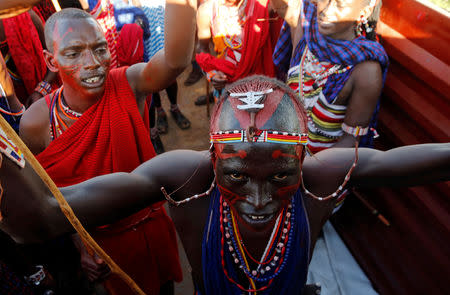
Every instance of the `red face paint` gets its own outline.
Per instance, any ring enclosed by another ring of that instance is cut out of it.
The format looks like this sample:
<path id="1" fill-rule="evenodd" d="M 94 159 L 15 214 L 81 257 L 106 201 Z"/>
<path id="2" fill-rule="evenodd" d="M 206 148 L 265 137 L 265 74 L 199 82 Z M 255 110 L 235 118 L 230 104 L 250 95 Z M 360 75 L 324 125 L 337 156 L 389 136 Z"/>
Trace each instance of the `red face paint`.
<path id="1" fill-rule="evenodd" d="M 219 190 L 224 198 L 233 206 L 234 206 L 237 201 L 245 199 L 245 196 L 243 196 L 236 194 L 225 188 L 219 184 L 217 184 L 219 189 Z"/>
<path id="2" fill-rule="evenodd" d="M 54 40 L 54 55 L 64 87 L 64 95 L 67 102 L 73 107 L 80 103 L 80 108 L 85 109 L 97 101 L 103 94 L 110 65 L 110 56 L 104 35 L 97 23 L 92 19 L 67 19 L 58 21 L 53 34 Z"/>
<path id="3" fill-rule="evenodd" d="M 218 150 L 216 153 L 218 159 L 222 159 L 222 160 L 231 158 L 238 157 L 242 159 L 246 158 L 247 154 L 247 152 L 243 150 L 238 150 L 238 152 L 236 153 L 223 153 L 222 151 Z"/>

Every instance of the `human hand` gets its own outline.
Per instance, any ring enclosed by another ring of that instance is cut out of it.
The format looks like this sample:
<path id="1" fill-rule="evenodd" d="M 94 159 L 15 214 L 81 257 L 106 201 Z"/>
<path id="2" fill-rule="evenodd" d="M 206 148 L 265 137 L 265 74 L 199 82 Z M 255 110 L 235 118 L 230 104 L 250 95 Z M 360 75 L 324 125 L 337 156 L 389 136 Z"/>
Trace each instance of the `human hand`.
<path id="1" fill-rule="evenodd" d="M 80 253 L 81 257 L 81 267 L 91 282 L 102 280 L 106 279 L 111 273 L 109 266 L 94 252 L 92 256 L 84 250 L 84 253 Z"/>
<path id="2" fill-rule="evenodd" d="M 81 267 L 85 274 L 87 275 L 88 279 L 92 282 L 106 279 L 110 275 L 111 271 L 108 265 L 95 253 L 89 253 L 85 245 L 81 240 L 78 234 L 71 235 L 74 243 L 80 254 Z"/>
<path id="3" fill-rule="evenodd" d="M 211 82 L 214 88 L 218 90 L 218 91 L 222 90 L 225 86 L 228 80 L 227 76 L 222 72 L 221 71 L 217 71 L 213 77 L 211 78 Z"/>

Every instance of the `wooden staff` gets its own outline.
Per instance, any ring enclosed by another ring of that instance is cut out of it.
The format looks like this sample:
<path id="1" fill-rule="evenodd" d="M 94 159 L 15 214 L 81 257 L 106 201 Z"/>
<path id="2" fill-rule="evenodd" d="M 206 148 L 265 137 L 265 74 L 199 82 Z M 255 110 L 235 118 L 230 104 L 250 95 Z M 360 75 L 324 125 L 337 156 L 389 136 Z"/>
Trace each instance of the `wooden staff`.
<path id="1" fill-rule="evenodd" d="M 384 225 L 389 226 L 390 226 L 390 222 L 373 206 L 354 188 L 353 188 L 352 192 L 363 204 L 364 205 L 369 209 L 371 213 L 377 217 Z"/>
<path id="2" fill-rule="evenodd" d="M 52 3 L 56 11 L 57 12 L 61 10 L 60 4 L 59 4 L 58 0 L 52 0 Z"/>
<path id="3" fill-rule="evenodd" d="M 37 174 L 47 186 L 57 201 L 62 211 L 68 220 L 72 225 L 81 238 L 84 244 L 95 251 L 108 265 L 113 273 L 116 273 L 137 295 L 146 295 L 135 282 L 109 257 L 84 228 L 79 220 L 74 213 L 72 209 L 65 199 L 60 191 L 52 180 L 28 148 L 2 116 L 0 116 L 0 127 L 6 134 L 9 139 L 13 141 L 22 152 Z"/>
<path id="4" fill-rule="evenodd" d="M 207 78 L 205 80 L 205 90 L 206 100 L 206 104 L 207 114 L 206 112 L 208 119 L 210 116 L 210 107 L 209 90 L 209 82 Z"/>

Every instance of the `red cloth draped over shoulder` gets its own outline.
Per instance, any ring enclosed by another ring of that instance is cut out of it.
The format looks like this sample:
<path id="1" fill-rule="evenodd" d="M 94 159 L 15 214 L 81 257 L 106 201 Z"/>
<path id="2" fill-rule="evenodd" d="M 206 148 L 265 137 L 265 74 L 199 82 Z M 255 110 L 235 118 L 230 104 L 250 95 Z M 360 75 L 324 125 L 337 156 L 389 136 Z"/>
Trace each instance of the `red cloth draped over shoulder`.
<path id="1" fill-rule="evenodd" d="M 154 150 L 149 135 L 149 125 L 144 123 L 145 119 L 148 123 L 148 115 L 143 119 L 138 109 L 134 95 L 127 81 L 125 73 L 128 68 L 124 67 L 116 70 L 111 70 L 107 79 L 104 97 L 87 110 L 74 124 L 61 135 L 51 142 L 49 146 L 41 153 L 37 157 L 48 173 L 59 187 L 69 186 L 100 175 L 116 172 L 130 172 L 143 162 L 155 156 Z"/>
<path id="2" fill-rule="evenodd" d="M 43 48 L 39 38 L 38 33 L 33 23 L 29 13 L 24 13 L 11 18 L 3 19 L 3 23 L 6 39 L 9 49 L 9 51 L 19 74 L 25 85 L 28 95 L 34 92 L 34 90 L 38 83 L 43 80 L 47 70 L 43 55 Z"/>
<path id="3" fill-rule="evenodd" d="M 276 74 L 272 58 L 273 50 L 273 43 L 271 39 L 270 22 L 269 17 L 268 0 L 249 0 L 246 9 L 246 14 L 251 14 L 244 26 L 244 36 L 241 59 L 236 67 L 231 62 L 217 58 L 207 53 L 201 53 L 196 55 L 196 59 L 201 68 L 205 71 L 218 70 L 224 72 L 228 78 L 228 82 L 232 82 L 250 75 L 260 74 L 272 77 Z M 253 8 L 253 13 L 248 11 Z"/>
<path id="4" fill-rule="evenodd" d="M 78 183 L 93 177 L 114 172 L 130 172 L 143 162 L 155 156 L 149 133 L 148 112 L 146 110 L 144 121 L 141 116 L 132 90 L 126 78 L 126 67 L 111 70 L 107 79 L 104 95 L 100 101 L 91 107 L 68 129 L 53 141 L 37 158 L 58 186 L 62 187 Z M 118 222 L 95 230 L 93 236 L 100 245 L 136 282 L 147 294 L 158 294 L 160 285 L 170 280 L 181 281 L 182 274 L 179 262 L 175 231 L 173 223 L 166 213 L 160 202 Z M 134 294 L 120 279 L 112 277 L 104 283 L 111 294 L 130 295 Z"/>

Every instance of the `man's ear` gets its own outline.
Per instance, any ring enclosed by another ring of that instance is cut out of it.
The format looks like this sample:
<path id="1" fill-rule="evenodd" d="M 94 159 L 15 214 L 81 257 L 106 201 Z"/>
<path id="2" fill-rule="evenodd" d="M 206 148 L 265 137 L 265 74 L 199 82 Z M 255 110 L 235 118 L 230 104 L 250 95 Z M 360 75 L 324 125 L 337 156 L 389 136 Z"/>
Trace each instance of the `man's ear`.
<path id="1" fill-rule="evenodd" d="M 54 54 L 49 51 L 44 49 L 43 52 L 44 59 L 47 66 L 49 70 L 53 72 L 57 72 L 59 71 L 56 60 L 54 56 Z"/>

